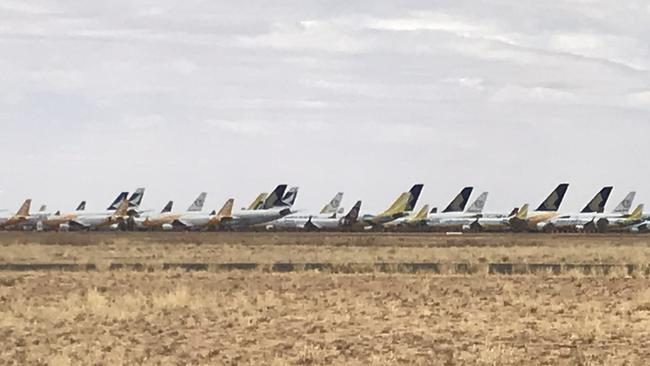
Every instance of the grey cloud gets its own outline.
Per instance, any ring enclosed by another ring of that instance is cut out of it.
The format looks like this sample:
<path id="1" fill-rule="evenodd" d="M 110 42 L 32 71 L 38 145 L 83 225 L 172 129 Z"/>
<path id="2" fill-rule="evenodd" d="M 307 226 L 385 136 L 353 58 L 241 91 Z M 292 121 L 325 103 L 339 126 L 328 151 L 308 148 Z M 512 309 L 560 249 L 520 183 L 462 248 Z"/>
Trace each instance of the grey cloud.
<path id="1" fill-rule="evenodd" d="M 301 185 L 299 206 L 317 208 L 337 190 L 346 190 L 347 200 L 363 199 L 368 210 L 380 209 L 415 181 L 426 183 L 422 200 L 440 206 L 463 185 L 473 184 L 492 193 L 487 209 L 504 210 L 525 202 L 538 203 L 560 179 L 573 182 L 565 208 L 577 208 L 603 184 L 615 184 L 614 198 L 625 190 L 638 189 L 640 201 L 649 196 L 650 174 L 641 168 L 648 134 L 649 82 L 648 45 L 650 10 L 645 2 L 574 1 L 555 3 L 532 1 L 413 1 L 399 2 L 295 1 L 230 3 L 195 1 L 182 2 L 163 1 L 94 3 L 81 1 L 3 2 L 0 8 L 0 126 L 0 147 L 15 171 L 0 181 L 1 207 L 14 208 L 26 195 L 60 209 L 70 208 L 78 199 L 87 199 L 91 207 L 102 207 L 116 191 L 146 184 L 148 206 L 158 207 L 170 199 L 191 201 L 198 191 L 210 191 L 208 205 L 215 207 L 232 195 L 240 206 L 280 181 Z"/>

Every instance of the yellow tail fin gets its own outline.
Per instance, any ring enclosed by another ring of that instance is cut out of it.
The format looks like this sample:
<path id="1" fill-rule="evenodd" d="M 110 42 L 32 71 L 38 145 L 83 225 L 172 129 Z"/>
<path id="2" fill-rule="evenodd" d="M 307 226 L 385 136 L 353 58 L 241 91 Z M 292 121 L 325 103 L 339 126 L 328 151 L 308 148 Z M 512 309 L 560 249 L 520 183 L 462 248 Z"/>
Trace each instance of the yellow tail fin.
<path id="1" fill-rule="evenodd" d="M 24 201 L 24 202 L 18 211 L 17 210 L 16 216 L 29 216 L 29 214 L 31 203 L 31 199 L 28 199 Z"/>
<path id="2" fill-rule="evenodd" d="M 387 216 L 403 212 L 406 208 L 406 206 L 410 197 L 410 193 L 406 192 L 405 192 L 400 195 L 390 207 L 379 216 Z"/>
<path id="3" fill-rule="evenodd" d="M 217 214 L 218 217 L 232 217 L 232 211 L 234 203 L 234 199 L 230 198 L 231 199 L 228 199 L 224 205 Z"/>
<path id="4" fill-rule="evenodd" d="M 429 209 L 429 205 L 424 205 L 417 214 L 416 213 L 413 217 L 414 220 L 423 220 L 427 218 L 428 213 Z"/>
<path id="5" fill-rule="evenodd" d="M 639 204 L 630 215 L 628 218 L 630 220 L 640 220 L 642 216 L 643 212 L 644 205 L 643 204 Z"/>
<path id="6" fill-rule="evenodd" d="M 264 201 L 267 198 L 268 194 L 268 193 L 260 193 L 256 198 L 250 205 L 248 208 L 248 210 L 254 210 L 258 208 Z"/>
<path id="7" fill-rule="evenodd" d="M 120 204 L 113 215 L 113 217 L 118 217 L 116 218 L 124 217 L 128 215 L 129 201 L 128 199 L 124 199 Z"/>
<path id="8" fill-rule="evenodd" d="M 516 216 L 516 218 L 522 220 L 526 220 L 528 215 L 528 212 L 529 204 L 524 204 L 519 210 Z"/>

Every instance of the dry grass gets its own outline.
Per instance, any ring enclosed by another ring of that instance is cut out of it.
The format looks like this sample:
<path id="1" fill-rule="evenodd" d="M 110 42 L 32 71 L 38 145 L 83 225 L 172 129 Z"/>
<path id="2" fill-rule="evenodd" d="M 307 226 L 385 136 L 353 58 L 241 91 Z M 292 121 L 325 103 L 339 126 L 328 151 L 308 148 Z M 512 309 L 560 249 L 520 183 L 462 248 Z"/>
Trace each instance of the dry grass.
<path id="1" fill-rule="evenodd" d="M 322 273 L 266 274 L 262 273 L 106 272 L 102 273 L 5 273 L 0 284 L 0 337 L 4 346 L 0 350 L 0 364 L 270 364 L 423 365 L 470 364 L 486 365 L 517 364 L 644 364 L 650 355 L 648 346 L 650 331 L 650 279 L 571 276 L 512 276 L 508 277 L 404 275 L 335 275 Z"/>
<path id="2" fill-rule="evenodd" d="M 494 262 L 546 263 L 650 263 L 650 236 L 613 235 L 609 236 L 565 235 L 561 236 L 543 235 L 502 235 L 494 234 L 453 237 L 431 234 L 374 234 L 232 233 L 90 233 L 0 233 L 0 263 L 19 262 L 73 262 L 82 263 L 135 262 L 149 263 L 174 262 L 256 262 L 260 263 L 291 262 L 369 263 L 374 262 L 464 262 L 471 263 Z"/>

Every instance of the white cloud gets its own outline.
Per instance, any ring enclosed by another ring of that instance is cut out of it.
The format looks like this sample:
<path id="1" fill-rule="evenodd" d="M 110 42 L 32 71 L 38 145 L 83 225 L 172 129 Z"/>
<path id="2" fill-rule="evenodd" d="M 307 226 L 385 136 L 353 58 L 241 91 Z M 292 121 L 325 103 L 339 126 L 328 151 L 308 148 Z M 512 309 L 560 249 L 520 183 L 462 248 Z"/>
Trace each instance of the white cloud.
<path id="1" fill-rule="evenodd" d="M 641 158 L 634 156 L 623 162 L 612 151 L 647 145 L 650 74 L 647 24 L 650 18 L 643 2 L 622 5 L 607 1 L 465 3 L 461 1 L 394 5 L 387 2 L 325 4 L 308 0 L 296 3 L 150 2 L 20 2 L 12 0 L 0 3 L 0 83 L 0 114 L 2 129 L 0 144 L 16 172 L 2 181 L 6 203 L 13 207 L 24 195 L 39 194 L 53 207 L 67 208 L 70 200 L 83 193 L 89 201 L 101 201 L 132 181 L 152 188 L 146 204 L 155 207 L 188 191 L 208 190 L 215 200 L 234 195 L 240 202 L 280 181 L 302 185 L 300 207 L 319 207 L 330 190 L 345 190 L 350 200 L 363 198 L 365 207 L 382 208 L 388 196 L 417 180 L 428 184 L 422 199 L 438 205 L 467 181 L 493 192 L 492 210 L 535 199 L 531 192 L 546 194 L 556 179 L 571 179 L 577 193 L 600 183 L 616 184 L 618 189 L 637 189 L 643 201 L 642 186 L 650 186 L 650 172 L 636 169 Z M 75 187 L 68 183 L 82 169 L 88 179 Z M 530 177 L 526 185 L 511 185 L 513 175 Z M 582 205 L 573 194 L 568 196 L 567 207 Z M 562 154 L 562 151 L 590 151 L 589 156 Z M 584 161 L 597 161 L 608 169 L 596 169 Z M 120 164 L 119 176 L 106 165 Z M 53 183 L 43 192 L 43 177 Z M 620 139 L 621 131 L 636 131 Z M 53 165 L 51 154 L 61 154 Z M 385 174 L 399 168 L 400 174 Z M 30 154 L 24 154 L 26 140 Z"/>

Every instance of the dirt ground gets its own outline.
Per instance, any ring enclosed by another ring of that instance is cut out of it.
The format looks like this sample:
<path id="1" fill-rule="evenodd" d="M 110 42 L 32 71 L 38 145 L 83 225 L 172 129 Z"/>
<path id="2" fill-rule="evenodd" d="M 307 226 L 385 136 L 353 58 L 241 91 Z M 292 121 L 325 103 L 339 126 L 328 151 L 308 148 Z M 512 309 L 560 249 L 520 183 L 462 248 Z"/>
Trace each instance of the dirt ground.
<path id="1" fill-rule="evenodd" d="M 546 263 L 631 263 L 650 264 L 650 235 L 576 235 L 492 234 L 451 236 L 436 234 L 381 234 L 279 233 L 0 233 L 0 263 L 33 263 L 64 262 L 87 263 L 120 262 L 128 263 L 191 262 L 224 263 L 237 262 L 271 263 L 280 262 L 295 262 L 365 263 L 380 262 L 462 262 L 472 263 L 491 262 Z"/>
<path id="2" fill-rule="evenodd" d="M 650 356 L 650 279 L 566 276 L 449 276 L 366 274 L 349 275 L 309 272 L 286 274 L 271 274 L 259 272 L 171 272 L 2 273 L 0 279 L 0 364 L 42 364 L 59 365 L 82 364 L 231 364 L 314 365 L 318 364 L 373 365 L 403 364 L 554 365 L 645 365 Z"/>
<path id="3" fill-rule="evenodd" d="M 0 364 L 69 365 L 170 364 L 339 365 L 462 365 L 643 365 L 650 356 L 650 277 L 618 271 L 608 275 L 586 276 L 579 271 L 530 275 L 451 275 L 380 273 L 376 272 L 349 274 L 307 271 L 270 273 L 259 270 L 187 272 L 177 270 L 148 272 L 99 270 L 91 272 L 0 272 Z M 585 263 L 650 263 L 650 236 L 528 235 L 337 234 L 215 233 L 0 233 L 0 263 L 97 262 L 299 262 L 366 263 L 382 261 Z"/>

